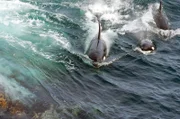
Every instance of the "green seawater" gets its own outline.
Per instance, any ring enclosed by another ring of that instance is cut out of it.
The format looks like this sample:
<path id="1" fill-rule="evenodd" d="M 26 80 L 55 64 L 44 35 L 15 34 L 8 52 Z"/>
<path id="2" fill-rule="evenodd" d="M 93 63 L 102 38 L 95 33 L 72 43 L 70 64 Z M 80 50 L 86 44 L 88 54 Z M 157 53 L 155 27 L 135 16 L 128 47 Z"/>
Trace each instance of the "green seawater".
<path id="1" fill-rule="evenodd" d="M 180 53 L 180 29 L 180 1 L 173 1 L 163 0 L 163 11 L 169 19 L 171 30 L 167 31 L 162 31 L 156 28 L 152 18 L 151 13 L 159 5 L 158 1 L 152 0 L 92 0 L 0 0 L 0 92 L 5 97 L 0 97 L 1 101 L 5 99 L 8 105 L 4 107 L 0 103 L 0 119 L 82 119 L 168 119 L 172 118 L 177 119 L 180 117 L 180 112 L 179 108 L 180 102 Z M 100 68 L 93 67 L 91 61 L 85 53 L 89 45 L 91 39 L 97 35 L 98 27 L 95 14 L 101 15 L 102 33 L 102 38 L 106 41 L 108 48 L 108 57 L 106 62 L 102 63 Z M 131 33 L 138 30 L 148 32 L 153 32 L 147 37 L 155 43 L 157 48 L 155 52 L 147 55 L 134 50 L 138 44 L 138 38 L 141 34 L 132 35 Z"/>

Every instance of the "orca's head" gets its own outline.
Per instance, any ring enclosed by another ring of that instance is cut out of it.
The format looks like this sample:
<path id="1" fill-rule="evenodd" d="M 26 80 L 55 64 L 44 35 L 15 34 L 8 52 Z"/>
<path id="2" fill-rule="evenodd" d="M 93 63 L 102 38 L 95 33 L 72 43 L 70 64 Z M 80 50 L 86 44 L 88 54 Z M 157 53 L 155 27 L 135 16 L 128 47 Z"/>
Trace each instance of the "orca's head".
<path id="1" fill-rule="evenodd" d="M 153 42 L 152 41 L 148 39 L 145 39 L 140 42 L 140 47 L 142 51 L 149 51 L 153 52 L 155 50 L 155 46 Z"/>
<path id="2" fill-rule="evenodd" d="M 92 64 L 95 68 L 99 68 L 100 67 L 98 62 L 92 62 Z"/>
<path id="3" fill-rule="evenodd" d="M 103 59 L 98 55 L 91 55 L 90 58 L 92 60 L 92 64 L 94 67 L 99 68 L 99 63 L 100 63 L 105 59 Z"/>

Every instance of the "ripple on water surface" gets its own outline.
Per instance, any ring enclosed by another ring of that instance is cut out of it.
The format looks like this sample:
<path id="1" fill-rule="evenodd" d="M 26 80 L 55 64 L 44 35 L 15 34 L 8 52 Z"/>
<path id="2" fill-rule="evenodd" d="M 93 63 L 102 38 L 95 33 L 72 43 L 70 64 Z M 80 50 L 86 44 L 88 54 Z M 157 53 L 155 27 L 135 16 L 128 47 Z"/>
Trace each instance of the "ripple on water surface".
<path id="1" fill-rule="evenodd" d="M 0 110 L 2 119 L 10 118 L 27 119 L 45 119 L 49 118 L 53 119 L 62 118 L 89 119 L 103 119 L 120 118 L 124 119 L 137 118 L 148 118 L 152 119 L 157 118 L 164 119 L 175 118 L 179 118 L 180 114 L 179 106 L 180 94 L 179 67 L 180 69 L 179 56 L 179 30 L 180 26 L 178 12 L 179 14 L 179 1 L 170 1 L 164 0 L 163 10 L 168 17 L 171 25 L 171 30 L 164 31 L 156 28 L 152 17 L 152 13 L 154 9 L 158 8 L 159 3 L 151 1 L 134 0 L 101 0 L 95 1 L 91 0 L 87 1 L 75 0 L 62 1 L 56 0 L 41 0 L 37 1 L 31 0 L 1 0 L 0 3 L 0 90 Z M 92 38 L 97 35 L 98 27 L 94 14 L 100 14 L 103 29 L 102 36 L 108 46 L 109 57 L 108 62 L 102 63 L 102 67 L 97 69 L 92 66 L 89 58 L 84 53 L 87 49 Z M 138 39 L 141 35 L 142 31 L 151 32 L 150 37 L 156 44 L 157 48 L 157 52 L 147 55 L 134 51 L 138 43 Z"/>

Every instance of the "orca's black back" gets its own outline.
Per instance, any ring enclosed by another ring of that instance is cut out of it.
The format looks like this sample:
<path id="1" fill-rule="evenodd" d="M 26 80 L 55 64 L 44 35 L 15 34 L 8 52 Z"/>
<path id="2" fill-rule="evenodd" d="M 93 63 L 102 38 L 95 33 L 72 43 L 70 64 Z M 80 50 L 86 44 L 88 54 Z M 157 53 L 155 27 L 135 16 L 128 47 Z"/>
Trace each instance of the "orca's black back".
<path id="1" fill-rule="evenodd" d="M 164 13 L 159 12 L 158 13 L 154 15 L 154 20 L 156 24 L 157 27 L 164 30 L 168 30 L 169 28 L 168 20 L 167 19 L 163 14 Z"/>

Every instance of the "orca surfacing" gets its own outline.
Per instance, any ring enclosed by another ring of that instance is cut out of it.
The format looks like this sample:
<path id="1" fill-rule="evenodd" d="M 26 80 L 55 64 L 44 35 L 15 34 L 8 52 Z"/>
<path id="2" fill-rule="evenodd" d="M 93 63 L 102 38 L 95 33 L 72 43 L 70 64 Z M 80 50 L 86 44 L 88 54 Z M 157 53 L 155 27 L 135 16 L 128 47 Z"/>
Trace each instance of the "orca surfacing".
<path id="1" fill-rule="evenodd" d="M 102 61 L 106 59 L 107 55 L 107 46 L 105 42 L 101 37 L 101 24 L 99 19 L 97 17 L 99 30 L 98 33 L 98 37 L 96 37 L 93 39 L 92 40 L 90 43 L 89 48 L 87 52 L 87 54 L 92 61 L 93 61 L 93 65 L 96 67 L 98 67 L 97 63 L 101 63 Z"/>
<path id="2" fill-rule="evenodd" d="M 168 30 L 169 28 L 168 20 L 167 19 L 163 13 L 162 10 L 162 0 L 160 0 L 160 4 L 159 9 L 156 11 L 157 12 L 153 14 L 153 17 L 157 27 L 164 30 Z"/>

